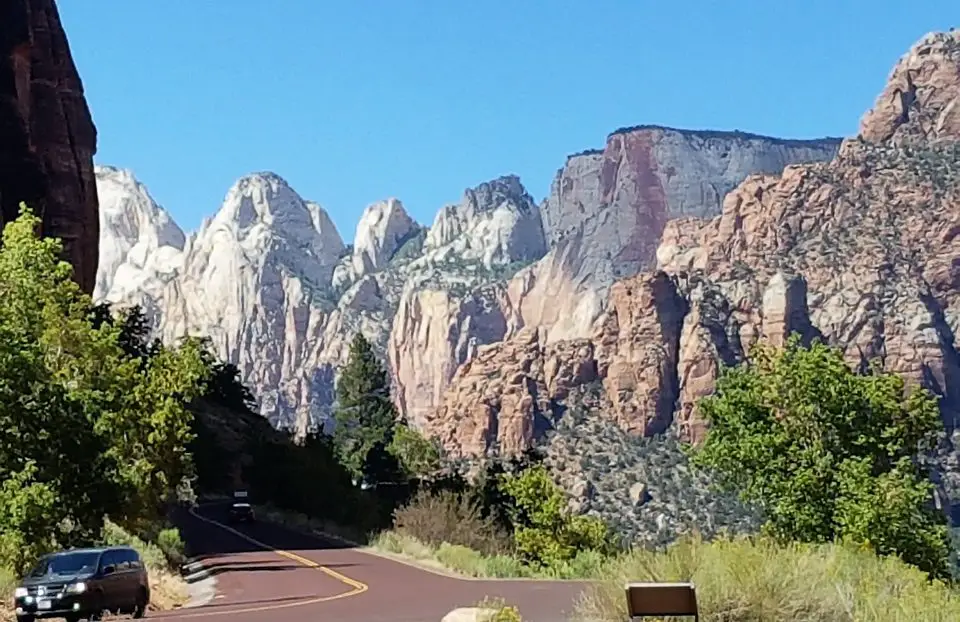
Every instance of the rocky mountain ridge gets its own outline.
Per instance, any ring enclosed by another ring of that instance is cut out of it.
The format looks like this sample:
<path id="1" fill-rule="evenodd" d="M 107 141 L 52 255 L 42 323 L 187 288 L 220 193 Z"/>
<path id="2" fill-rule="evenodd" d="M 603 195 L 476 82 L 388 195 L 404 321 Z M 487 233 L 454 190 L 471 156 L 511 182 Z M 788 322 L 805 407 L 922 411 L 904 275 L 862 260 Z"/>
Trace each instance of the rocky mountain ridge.
<path id="1" fill-rule="evenodd" d="M 399 409 L 418 426 L 434 413 L 458 367 L 475 356 L 481 346 L 501 341 L 532 325 L 545 331 L 548 340 L 586 336 L 605 308 L 606 292 L 617 277 L 653 264 L 655 241 L 671 218 L 717 212 L 720 197 L 750 173 L 779 171 L 789 163 L 833 158 L 838 141 L 784 141 L 734 133 L 678 131 L 666 128 L 644 128 L 612 134 L 603 152 L 568 157 L 548 197 L 539 207 L 515 175 L 502 177 L 467 190 L 459 204 L 442 207 L 429 228 L 414 222 L 399 200 L 392 198 L 366 207 L 352 245 L 346 245 L 322 207 L 301 197 L 273 172 L 245 176 L 230 189 L 220 210 L 196 231 L 186 236 L 129 173 L 106 166 L 96 170 L 101 199 L 101 246 L 104 256 L 94 298 L 120 305 L 141 304 L 164 341 L 190 334 L 209 336 L 222 357 L 237 364 L 261 400 L 261 411 L 276 425 L 302 430 L 324 419 L 333 400 L 333 382 L 354 331 L 362 330 L 389 362 Z"/>
<path id="2" fill-rule="evenodd" d="M 736 364 L 759 338 L 779 344 L 793 331 L 841 346 L 851 364 L 861 366 L 872 360 L 939 393 L 948 431 L 955 431 L 960 411 L 960 357 L 955 336 L 960 325 L 960 220 L 960 32 L 931 34 L 916 44 L 896 65 L 874 108 L 864 115 L 858 137 L 847 139 L 831 161 L 786 166 L 781 175 L 750 175 L 725 197 L 719 216 L 676 218 L 666 223 L 656 251 L 656 268 L 619 281 L 609 291 L 608 309 L 587 338 L 549 342 L 541 331 L 531 329 L 485 349 L 458 370 L 440 408 L 425 426 L 455 452 L 470 455 L 496 450 L 511 452 L 528 447 L 551 428 L 565 409 L 577 407 L 566 399 L 575 388 L 593 386 L 596 412 L 628 433 L 647 436 L 671 429 L 687 440 L 700 438 L 704 429 L 693 405 L 712 389 L 721 364 Z"/>

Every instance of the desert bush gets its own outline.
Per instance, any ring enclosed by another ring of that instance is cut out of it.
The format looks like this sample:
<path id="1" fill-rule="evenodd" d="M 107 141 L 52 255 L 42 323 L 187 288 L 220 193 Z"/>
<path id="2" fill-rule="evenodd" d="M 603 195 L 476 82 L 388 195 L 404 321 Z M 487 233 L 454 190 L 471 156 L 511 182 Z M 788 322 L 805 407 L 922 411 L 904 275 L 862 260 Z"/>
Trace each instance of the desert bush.
<path id="1" fill-rule="evenodd" d="M 394 512 L 394 529 L 433 547 L 439 547 L 444 543 L 463 546 L 488 555 L 497 555 L 510 552 L 512 548 L 510 536 L 496 525 L 493 519 L 483 517 L 478 503 L 465 496 L 447 492 L 435 494 L 420 492 L 406 505 Z"/>
<path id="2" fill-rule="evenodd" d="M 624 555 L 606 568 L 603 581 L 587 589 L 577 606 L 575 619 L 600 622 L 626 620 L 625 583 L 629 581 L 692 581 L 696 586 L 701 618 L 705 622 L 765 622 L 769 621 L 866 622 L 894 621 L 935 622 L 960 619 L 960 596 L 941 581 L 929 581 L 927 574 L 894 556 L 878 557 L 867 548 L 829 544 L 779 544 L 771 538 L 721 539 L 707 542 L 695 537 L 688 537 L 677 541 L 663 552 L 640 550 Z"/>
<path id="3" fill-rule="evenodd" d="M 535 565 L 549 567 L 572 560 L 582 551 L 596 551 L 602 554 L 613 553 L 613 545 L 607 525 L 598 518 L 572 514 L 567 508 L 565 495 L 562 490 L 553 480 L 544 465 L 537 465 L 502 479 L 502 490 L 510 497 L 511 521 L 514 526 L 514 541 L 517 554 L 526 562 Z"/>
<path id="4" fill-rule="evenodd" d="M 186 561 L 185 544 L 177 528 L 168 528 L 162 530 L 158 533 L 156 543 L 158 547 L 164 555 L 168 563 L 173 567 L 179 568 Z"/>
<path id="5" fill-rule="evenodd" d="M 522 622 L 523 619 L 518 609 L 514 606 L 508 605 L 503 598 L 492 599 L 488 597 L 478 603 L 475 607 L 489 610 L 491 614 L 483 618 L 484 622 Z"/>

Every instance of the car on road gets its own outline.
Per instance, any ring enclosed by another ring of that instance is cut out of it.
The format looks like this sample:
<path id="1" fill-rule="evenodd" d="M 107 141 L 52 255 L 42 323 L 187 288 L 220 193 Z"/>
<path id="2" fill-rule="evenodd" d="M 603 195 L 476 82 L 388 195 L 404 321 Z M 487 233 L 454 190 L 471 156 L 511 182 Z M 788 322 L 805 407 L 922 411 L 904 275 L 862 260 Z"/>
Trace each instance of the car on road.
<path id="1" fill-rule="evenodd" d="M 253 522 L 255 517 L 253 508 L 250 503 L 244 502 L 235 502 L 231 504 L 230 513 L 230 519 L 234 522 Z"/>
<path id="2" fill-rule="evenodd" d="M 43 556 L 14 590 L 14 607 L 18 622 L 30 622 L 44 618 L 62 618 L 70 622 L 91 618 L 96 619 L 104 612 L 132 614 L 135 619 L 143 617 L 150 599 L 150 591 L 148 574 L 138 552 L 129 546 L 64 550 Z"/>

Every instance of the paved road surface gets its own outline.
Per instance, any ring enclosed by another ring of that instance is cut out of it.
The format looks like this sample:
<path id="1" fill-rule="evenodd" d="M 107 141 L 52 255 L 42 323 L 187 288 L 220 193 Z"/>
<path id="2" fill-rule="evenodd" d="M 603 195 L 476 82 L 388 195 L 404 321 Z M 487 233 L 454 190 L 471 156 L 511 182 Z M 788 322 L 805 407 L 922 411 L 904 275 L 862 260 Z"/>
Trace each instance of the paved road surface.
<path id="1" fill-rule="evenodd" d="M 572 582 L 538 581 L 494 581 L 457 579 L 267 523 L 227 525 L 225 505 L 210 505 L 183 519 L 182 532 L 202 562 L 217 578 L 217 597 L 207 605 L 173 612 L 155 613 L 150 616 L 171 621 L 228 618 L 232 622 L 317 622 L 323 620 L 342 622 L 439 622 L 446 613 L 457 607 L 472 606 L 485 597 L 501 597 L 518 607 L 525 620 L 533 622 L 564 622 L 584 584 Z"/>

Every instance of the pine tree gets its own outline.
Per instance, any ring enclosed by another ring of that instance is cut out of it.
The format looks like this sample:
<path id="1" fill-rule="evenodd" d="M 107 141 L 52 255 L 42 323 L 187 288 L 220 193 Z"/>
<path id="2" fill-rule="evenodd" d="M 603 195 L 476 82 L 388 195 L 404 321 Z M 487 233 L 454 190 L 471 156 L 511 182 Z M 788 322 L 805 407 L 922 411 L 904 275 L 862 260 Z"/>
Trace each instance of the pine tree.
<path id="1" fill-rule="evenodd" d="M 383 366 L 377 358 L 370 344 L 361 333 L 357 331 L 351 344 L 348 361 L 341 371 L 336 387 L 337 403 L 334 412 L 335 423 L 334 438 L 340 460 L 356 480 L 362 478 L 369 451 L 376 446 L 387 447 L 392 443 L 397 417 L 397 413 L 390 397 L 389 379 Z"/>

